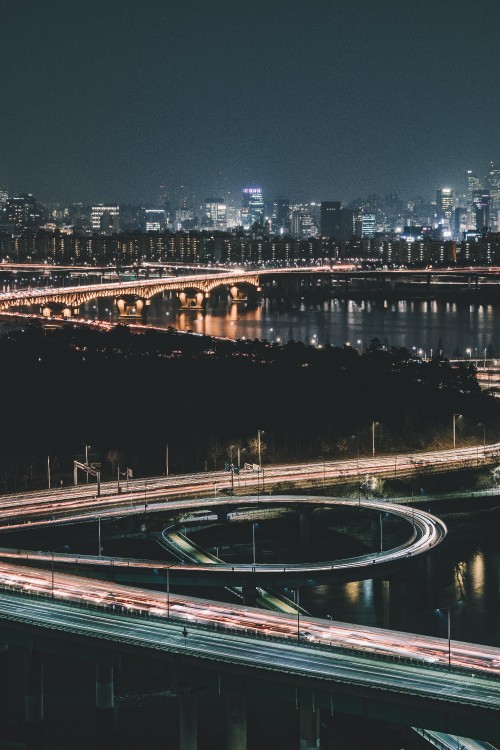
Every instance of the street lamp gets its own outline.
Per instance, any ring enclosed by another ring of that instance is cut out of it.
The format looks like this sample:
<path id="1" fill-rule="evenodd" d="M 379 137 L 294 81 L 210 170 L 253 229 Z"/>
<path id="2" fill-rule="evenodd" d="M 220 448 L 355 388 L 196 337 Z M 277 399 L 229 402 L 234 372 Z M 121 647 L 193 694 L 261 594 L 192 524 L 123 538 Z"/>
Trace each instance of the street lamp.
<path id="1" fill-rule="evenodd" d="M 453 417 L 453 446 L 454 450 L 456 447 L 456 419 L 461 417 L 463 415 L 459 414 L 455 414 L 454 412 Z"/>
<path id="2" fill-rule="evenodd" d="M 471 358 L 472 350 L 469 346 L 466 350 L 466 354 L 468 355 L 469 361 Z"/>
<path id="3" fill-rule="evenodd" d="M 256 557 L 255 536 L 255 530 L 256 522 L 252 522 L 252 540 L 253 560 L 253 566 L 255 566 L 256 562 Z"/>
<path id="4" fill-rule="evenodd" d="M 319 460 L 323 462 L 323 491 L 325 494 L 325 490 L 326 478 L 325 476 L 326 472 L 326 460 L 324 456 L 318 456 Z"/>
<path id="5" fill-rule="evenodd" d="M 379 424 L 379 422 L 373 420 L 372 425 L 372 455 L 374 458 L 375 454 L 375 426 Z"/>
<path id="6" fill-rule="evenodd" d="M 259 454 L 259 469 L 262 469 L 262 458 L 261 453 L 260 438 L 261 434 L 264 434 L 264 430 L 257 430 L 257 447 Z"/>
<path id="7" fill-rule="evenodd" d="M 447 611 L 447 629 L 448 651 L 448 666 L 451 667 L 451 610 L 453 606 L 458 605 L 462 603 L 462 601 L 459 601 L 454 604 L 439 608 L 438 611 L 442 612 Z"/>
<path id="8" fill-rule="evenodd" d="M 485 455 L 486 439 L 486 428 L 485 424 L 480 422 L 479 424 L 478 422 L 478 427 L 482 427 L 483 429 L 483 455 Z"/>

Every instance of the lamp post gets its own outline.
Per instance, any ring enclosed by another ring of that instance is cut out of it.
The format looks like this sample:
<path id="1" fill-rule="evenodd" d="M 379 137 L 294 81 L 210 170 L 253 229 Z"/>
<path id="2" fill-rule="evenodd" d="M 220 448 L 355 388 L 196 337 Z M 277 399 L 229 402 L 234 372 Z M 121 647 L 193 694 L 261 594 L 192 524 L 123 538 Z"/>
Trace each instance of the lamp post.
<path id="1" fill-rule="evenodd" d="M 296 596 L 297 616 L 297 641 L 300 642 L 300 599 L 299 592 L 300 590 L 298 585 L 297 584 L 296 592 Z"/>
<path id="2" fill-rule="evenodd" d="M 453 417 L 453 447 L 455 450 L 456 446 L 456 419 L 461 417 L 461 415 L 459 414 L 455 414 L 454 412 Z"/>
<path id="3" fill-rule="evenodd" d="M 374 458 L 375 454 L 375 428 L 379 423 L 375 421 L 373 421 L 372 424 L 372 455 Z"/>
<path id="4" fill-rule="evenodd" d="M 265 431 L 259 429 L 257 432 L 258 440 L 258 452 L 259 466 L 260 470 L 262 468 L 261 453 L 261 436 L 264 432 Z"/>
<path id="5" fill-rule="evenodd" d="M 252 540 L 253 560 L 253 566 L 255 566 L 256 562 L 256 557 L 255 536 L 255 527 L 256 523 L 254 521 L 252 524 Z"/>
<path id="6" fill-rule="evenodd" d="M 478 427 L 482 427 L 483 429 L 483 456 L 485 455 L 486 441 L 486 428 L 485 424 L 480 422 L 479 424 L 478 422 Z"/>
<path id="7" fill-rule="evenodd" d="M 326 460 L 324 456 L 320 456 L 318 457 L 320 461 L 323 461 L 323 491 L 325 495 L 326 473 Z"/>
<path id="8" fill-rule="evenodd" d="M 85 444 L 85 463 L 87 467 L 88 465 L 88 449 L 92 446 Z M 88 476 L 88 472 L 86 472 L 86 480 L 87 484 L 89 480 Z"/>
<path id="9" fill-rule="evenodd" d="M 260 489 L 259 485 L 260 481 L 260 473 L 262 470 L 261 446 L 261 434 L 263 434 L 265 430 L 261 430 L 259 428 L 257 432 L 258 444 L 258 459 L 259 467 L 257 479 L 257 484 L 258 492 L 259 494 Z"/>

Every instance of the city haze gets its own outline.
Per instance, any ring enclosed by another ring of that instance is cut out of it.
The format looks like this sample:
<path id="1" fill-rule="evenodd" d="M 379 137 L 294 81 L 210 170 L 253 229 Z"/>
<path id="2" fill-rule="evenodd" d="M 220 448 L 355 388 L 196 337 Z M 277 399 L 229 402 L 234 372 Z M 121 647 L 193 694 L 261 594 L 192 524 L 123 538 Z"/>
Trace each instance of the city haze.
<path id="1" fill-rule="evenodd" d="M 269 196 L 283 194 L 297 200 L 351 199 L 374 191 L 434 195 L 438 184 L 465 190 L 464 169 L 483 173 L 500 152 L 500 107 L 496 95 L 500 64 L 491 34 L 500 21 L 499 3 L 486 0 L 479 10 L 465 1 L 435 3 L 430 11 L 407 0 L 279 2 L 214 0 L 211 4 L 150 0 L 141 3 L 121 0 L 39 3 L 29 0 L 13 4 L 1 0 L 3 34 L 0 56 L 3 73 L 1 114 L 0 180 L 13 194 L 28 190 L 47 200 L 153 202 L 162 183 L 190 184 L 198 198 L 223 192 L 237 194 L 244 185 L 260 185 Z"/>

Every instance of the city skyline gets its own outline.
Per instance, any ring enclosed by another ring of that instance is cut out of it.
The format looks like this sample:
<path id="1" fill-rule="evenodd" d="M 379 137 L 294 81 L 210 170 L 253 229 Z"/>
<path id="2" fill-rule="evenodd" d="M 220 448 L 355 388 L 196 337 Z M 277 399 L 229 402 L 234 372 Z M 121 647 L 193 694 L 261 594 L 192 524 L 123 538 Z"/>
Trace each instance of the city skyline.
<path id="1" fill-rule="evenodd" d="M 299 182 L 303 193 L 293 199 L 341 197 L 346 200 L 374 192 L 429 194 L 440 185 L 459 185 L 465 164 L 476 171 L 500 151 L 500 112 L 493 95 L 500 67 L 489 33 L 500 18 L 500 7 L 492 0 L 486 0 L 479 15 L 466 2 L 443 2 L 428 12 L 405 2 L 352 3 L 315 1 L 306 8 L 294 0 L 285 8 L 255 0 L 249 13 L 246 5 L 220 0 L 200 8 L 190 0 L 184 3 L 149 0 L 145 5 L 111 0 L 103 7 L 94 0 L 72 3 L 55 0 L 47 8 L 29 0 L 20 4 L 2 3 L 2 17 L 7 30 L 0 53 L 4 72 L 1 122 L 0 179 L 16 193 L 30 185 L 33 192 L 50 200 L 120 200 L 131 203 L 150 203 L 157 185 L 166 180 L 193 185 L 201 174 L 199 192 L 210 196 L 220 184 L 234 193 L 243 185 L 261 184 L 267 193 L 291 195 Z M 478 118 L 478 106 L 486 112 Z"/>

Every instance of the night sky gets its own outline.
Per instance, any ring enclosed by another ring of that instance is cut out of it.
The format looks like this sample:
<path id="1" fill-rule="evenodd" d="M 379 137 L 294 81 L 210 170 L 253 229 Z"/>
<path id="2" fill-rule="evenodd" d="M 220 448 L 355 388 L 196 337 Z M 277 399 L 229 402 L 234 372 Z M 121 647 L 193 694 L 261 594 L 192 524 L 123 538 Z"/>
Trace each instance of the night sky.
<path id="1" fill-rule="evenodd" d="M 13 192 L 30 191 L 43 200 L 111 200 L 142 203 L 155 199 L 160 183 L 190 183 L 199 197 L 219 192 L 221 185 L 237 193 L 246 185 L 261 185 L 270 199 L 280 194 L 303 200 L 351 199 L 371 192 L 434 196 L 436 186 L 464 187 L 464 172 L 468 167 L 484 174 L 491 159 L 500 162 L 500 56 L 498 52 L 499 0 L 433 0 L 181 0 L 0 0 L 0 59 L 1 81 L 0 132 L 0 182 Z"/>

